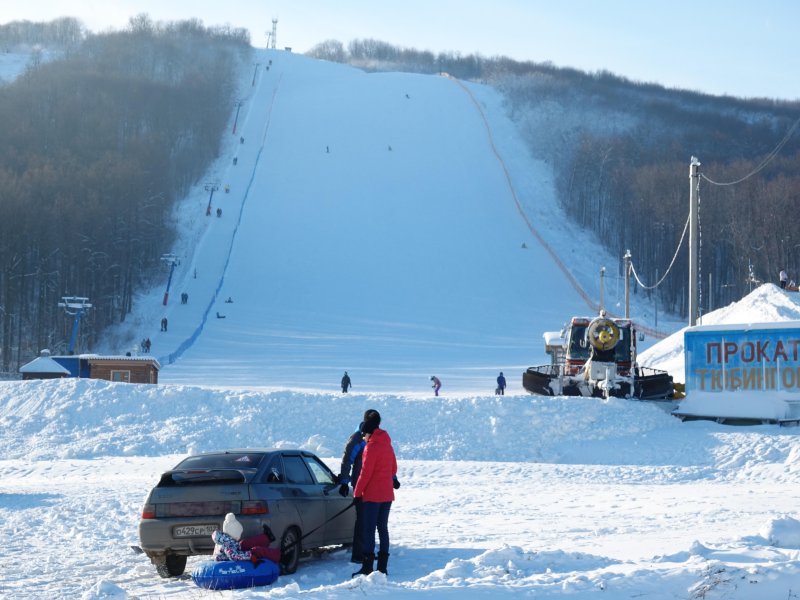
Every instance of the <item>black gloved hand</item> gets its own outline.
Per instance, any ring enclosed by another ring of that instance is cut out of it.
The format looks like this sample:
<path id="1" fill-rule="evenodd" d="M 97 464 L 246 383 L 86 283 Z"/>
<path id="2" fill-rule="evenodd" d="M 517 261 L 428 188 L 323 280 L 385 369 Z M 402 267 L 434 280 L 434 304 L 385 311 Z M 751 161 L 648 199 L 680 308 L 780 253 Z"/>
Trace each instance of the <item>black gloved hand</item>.
<path id="1" fill-rule="evenodd" d="M 393 487 L 394 489 L 398 489 L 402 486 L 397 478 L 394 478 L 393 481 Z"/>
<path id="2" fill-rule="evenodd" d="M 349 486 L 346 484 L 341 484 L 339 487 L 339 492 L 342 497 L 347 497 L 349 492 Z"/>

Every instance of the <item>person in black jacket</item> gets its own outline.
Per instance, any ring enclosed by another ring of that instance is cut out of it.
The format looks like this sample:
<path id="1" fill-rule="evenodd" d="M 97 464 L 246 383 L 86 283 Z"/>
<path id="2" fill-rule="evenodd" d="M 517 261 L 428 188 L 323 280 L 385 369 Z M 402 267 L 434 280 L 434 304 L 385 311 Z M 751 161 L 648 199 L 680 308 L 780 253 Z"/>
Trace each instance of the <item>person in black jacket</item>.
<path id="1" fill-rule="evenodd" d="M 363 450 L 366 444 L 361 429 L 363 425 L 363 421 L 349 438 L 343 454 L 338 481 L 340 485 L 339 492 L 344 497 L 348 496 L 350 485 L 354 488 L 358 479 L 361 469 Z M 356 513 L 351 558 L 351 562 L 361 564 L 363 560 L 363 545 L 361 533 L 362 503 L 360 498 L 354 498 L 354 506 Z M 364 412 L 365 421 L 373 414 L 379 413 L 371 408 Z"/>
<path id="2" fill-rule="evenodd" d="M 351 380 L 347 372 L 346 370 L 341 380 L 341 383 L 342 393 L 347 393 L 352 384 L 351 385 Z"/>

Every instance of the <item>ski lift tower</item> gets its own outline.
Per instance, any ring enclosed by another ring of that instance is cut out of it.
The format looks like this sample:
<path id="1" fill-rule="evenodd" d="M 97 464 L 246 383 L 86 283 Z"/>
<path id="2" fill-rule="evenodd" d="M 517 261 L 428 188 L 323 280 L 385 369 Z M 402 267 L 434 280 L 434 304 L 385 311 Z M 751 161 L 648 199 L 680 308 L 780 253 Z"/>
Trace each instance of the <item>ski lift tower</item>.
<path id="1" fill-rule="evenodd" d="M 170 270 L 166 289 L 164 294 L 163 301 L 163 305 L 166 306 L 168 302 L 169 291 L 174 271 L 176 266 L 180 264 L 180 259 L 176 255 L 172 254 L 164 254 L 161 258 L 162 261 L 170 267 Z"/>
<path id="2" fill-rule="evenodd" d="M 62 302 L 58 302 L 58 306 L 65 309 L 66 315 L 73 316 L 73 324 L 67 349 L 68 354 L 72 355 L 76 345 L 80 321 L 82 314 L 87 310 L 93 306 L 88 302 L 88 298 L 84 297 L 62 297 Z"/>
<path id="3" fill-rule="evenodd" d="M 211 216 L 212 201 L 214 192 L 219 189 L 219 182 L 209 182 L 204 185 L 204 190 L 210 192 L 209 199 L 206 211 L 206 216 Z M 237 115 L 238 117 L 238 110 Z"/>

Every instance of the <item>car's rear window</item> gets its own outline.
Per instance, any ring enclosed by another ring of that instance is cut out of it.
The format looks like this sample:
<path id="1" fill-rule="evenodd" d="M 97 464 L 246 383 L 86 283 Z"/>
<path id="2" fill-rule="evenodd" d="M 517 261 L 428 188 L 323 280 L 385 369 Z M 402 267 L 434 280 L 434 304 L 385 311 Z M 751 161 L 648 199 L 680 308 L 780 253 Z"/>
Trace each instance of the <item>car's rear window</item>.
<path id="1" fill-rule="evenodd" d="M 176 466 L 174 470 L 217 469 L 257 469 L 266 454 L 262 453 L 226 453 L 222 454 L 215 454 L 191 456 L 183 460 Z"/>

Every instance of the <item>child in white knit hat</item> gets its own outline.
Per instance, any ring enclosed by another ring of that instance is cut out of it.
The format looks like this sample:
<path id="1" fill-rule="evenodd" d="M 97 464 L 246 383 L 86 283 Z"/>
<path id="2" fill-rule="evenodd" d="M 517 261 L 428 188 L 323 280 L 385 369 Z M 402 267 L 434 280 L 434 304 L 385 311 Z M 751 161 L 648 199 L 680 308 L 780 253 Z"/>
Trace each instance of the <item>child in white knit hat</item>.
<path id="1" fill-rule="evenodd" d="M 213 552 L 214 560 L 218 561 L 237 560 L 250 560 L 256 567 L 262 559 L 267 559 L 279 565 L 280 557 L 280 548 L 270 548 L 269 545 L 276 539 L 268 527 L 264 525 L 264 533 L 249 537 L 242 540 L 243 527 L 232 512 L 225 515 L 222 531 L 217 530 L 212 533 L 212 539 L 216 544 Z"/>

